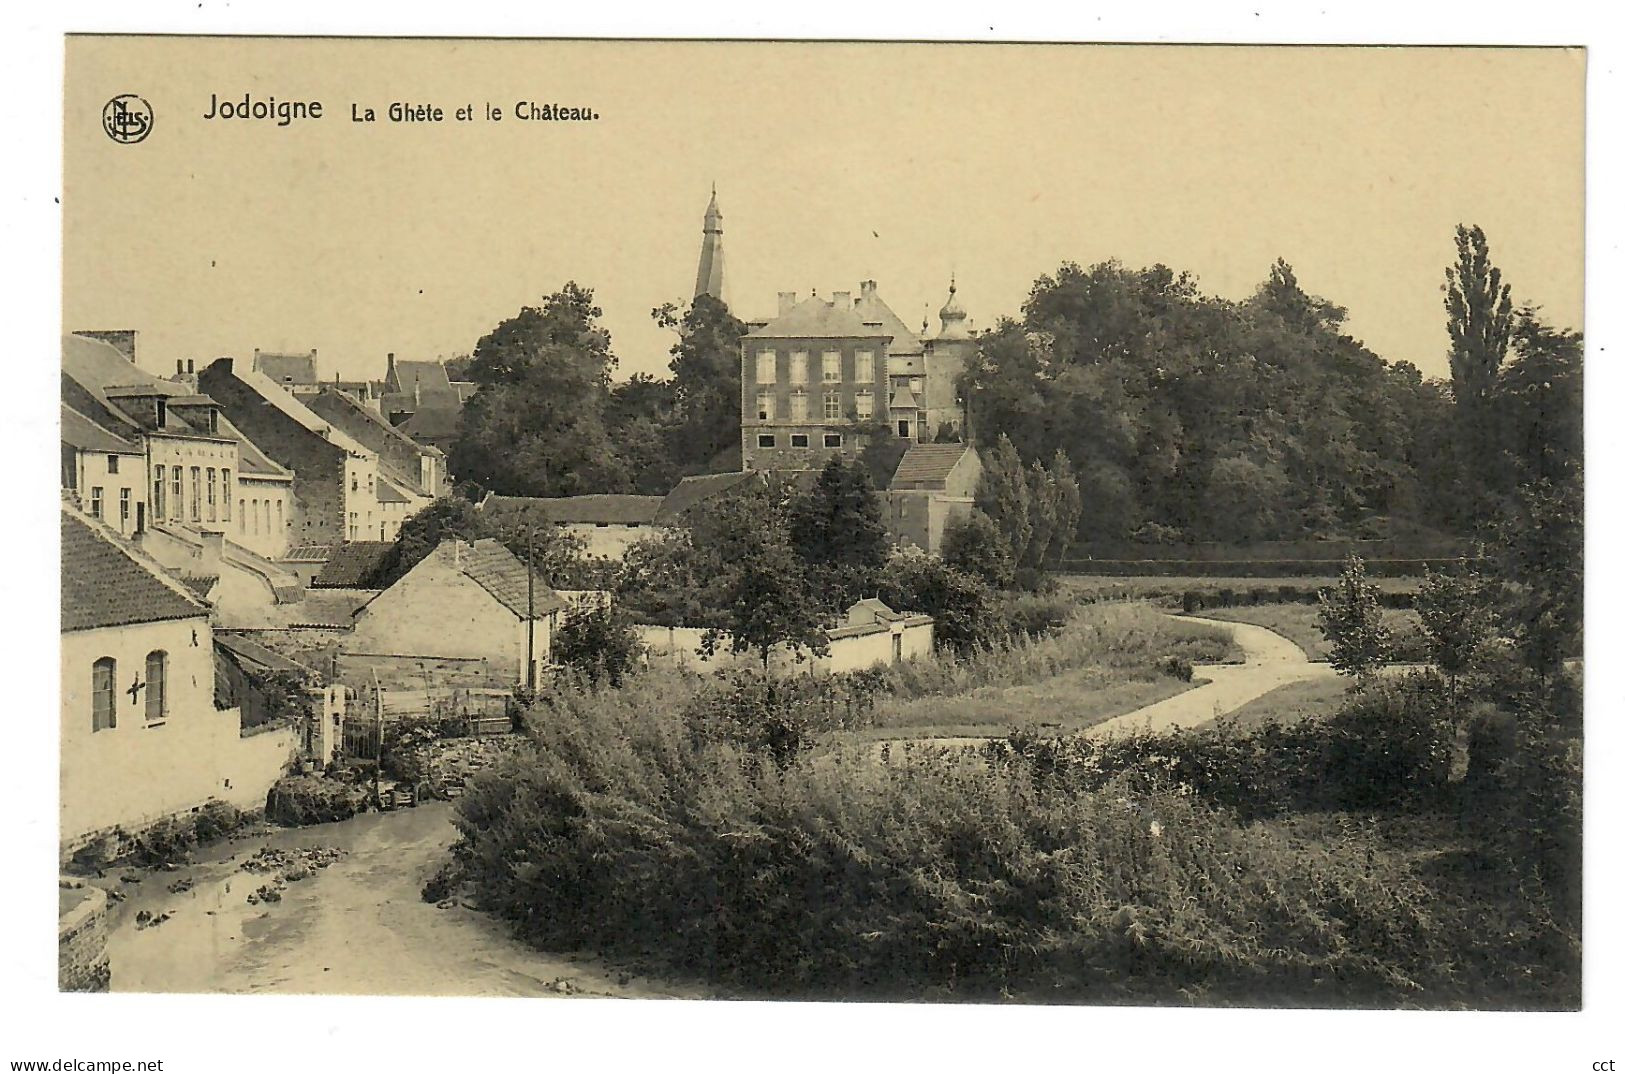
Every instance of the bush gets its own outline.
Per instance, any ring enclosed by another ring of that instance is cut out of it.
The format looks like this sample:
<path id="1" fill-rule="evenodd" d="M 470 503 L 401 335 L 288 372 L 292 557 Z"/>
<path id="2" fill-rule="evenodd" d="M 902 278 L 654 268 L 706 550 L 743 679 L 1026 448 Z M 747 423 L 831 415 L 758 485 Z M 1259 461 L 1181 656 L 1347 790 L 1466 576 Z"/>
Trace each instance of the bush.
<path id="1" fill-rule="evenodd" d="M 483 904 L 513 921 L 530 941 L 556 951 L 587 947 L 622 957 L 643 958 L 741 993 L 787 997 L 954 998 L 1182 1002 L 1215 994 L 1227 1001 L 1395 1001 L 1441 963 L 1422 885 L 1402 869 L 1371 870 L 1364 845 L 1307 846 L 1260 827 L 1241 827 L 1171 785 L 1110 778 L 1096 788 L 1059 784 L 1019 757 L 997 764 L 931 749 L 905 749 L 880 762 L 869 748 L 839 749 L 787 766 L 756 763 L 735 741 L 703 736 L 650 708 L 603 696 L 601 704 L 538 721 L 536 749 L 478 777 L 459 804 L 460 859 Z"/>
<path id="2" fill-rule="evenodd" d="M 560 665 L 586 676 L 594 683 L 602 679 L 617 687 L 641 661 L 644 649 L 631 618 L 617 606 L 592 602 L 580 602 L 568 609 L 552 643 L 551 656 Z"/>
<path id="3" fill-rule="evenodd" d="M 267 792 L 266 819 L 285 826 L 301 826 L 346 819 L 366 810 L 369 794 L 364 788 L 326 776 L 302 775 L 282 778 Z"/>
<path id="4" fill-rule="evenodd" d="M 1178 656 L 1169 656 L 1162 661 L 1160 668 L 1165 675 L 1187 683 L 1192 681 L 1194 673 L 1193 666 L 1190 661 Z"/>

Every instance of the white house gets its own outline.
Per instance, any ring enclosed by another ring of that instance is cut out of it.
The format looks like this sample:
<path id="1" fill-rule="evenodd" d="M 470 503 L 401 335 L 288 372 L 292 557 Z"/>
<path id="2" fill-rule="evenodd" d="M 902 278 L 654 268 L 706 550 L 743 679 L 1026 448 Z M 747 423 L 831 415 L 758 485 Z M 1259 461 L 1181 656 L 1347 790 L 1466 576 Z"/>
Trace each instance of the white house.
<path id="1" fill-rule="evenodd" d="M 299 728 L 278 727 L 244 738 L 238 708 L 215 708 L 215 661 L 209 606 L 106 523 L 89 518 L 67 502 L 61 507 L 61 843 L 65 852 L 116 826 L 130 833 L 163 817 L 195 808 L 213 797 L 246 808 L 263 807 L 266 793 L 297 749 Z"/>
<path id="2" fill-rule="evenodd" d="M 446 540 L 423 560 L 355 612 L 353 630 L 342 646 L 347 655 L 365 658 L 429 658 L 485 661 L 493 672 L 515 682 L 535 681 L 551 650 L 551 640 L 565 602 L 538 574 L 528 573 L 525 564 L 494 538 L 473 541 Z M 533 675 L 527 677 L 527 660 Z"/>

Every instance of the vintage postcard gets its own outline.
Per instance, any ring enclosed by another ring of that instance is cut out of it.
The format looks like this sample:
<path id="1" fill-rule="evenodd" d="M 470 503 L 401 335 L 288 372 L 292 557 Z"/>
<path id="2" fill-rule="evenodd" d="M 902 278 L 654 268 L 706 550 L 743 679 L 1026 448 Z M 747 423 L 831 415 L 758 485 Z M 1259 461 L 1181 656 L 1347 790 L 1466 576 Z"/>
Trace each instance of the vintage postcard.
<path id="1" fill-rule="evenodd" d="M 1098 1006 L 1573 1011 L 1581 1005 L 1585 51 L 1577 48 L 1332 47 L 131 36 L 71 35 L 65 42 L 62 198 L 59 988 L 69 991 L 732 999 Z"/>

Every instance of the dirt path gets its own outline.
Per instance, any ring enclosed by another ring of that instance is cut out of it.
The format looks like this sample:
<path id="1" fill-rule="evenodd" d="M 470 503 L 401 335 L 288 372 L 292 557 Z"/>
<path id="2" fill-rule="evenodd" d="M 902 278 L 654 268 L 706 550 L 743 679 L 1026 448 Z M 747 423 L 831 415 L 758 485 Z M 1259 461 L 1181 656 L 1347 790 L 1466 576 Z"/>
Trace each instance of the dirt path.
<path id="1" fill-rule="evenodd" d="M 1335 670 L 1325 663 L 1311 663 L 1302 649 L 1290 640 L 1266 628 L 1250 624 L 1179 615 L 1169 618 L 1218 627 L 1230 632 L 1242 654 L 1242 661 L 1233 664 L 1197 665 L 1195 677 L 1209 681 L 1174 696 L 1092 726 L 1080 733 L 1100 737 L 1127 734 L 1143 730 L 1161 731 L 1196 727 L 1236 710 L 1273 689 L 1289 683 L 1336 676 Z M 977 737 L 917 739 L 932 746 L 976 746 L 988 740 L 986 736 Z M 894 740 L 894 746 L 905 740 Z"/>
<path id="2" fill-rule="evenodd" d="M 1092 727 L 1083 733 L 1100 738 L 1146 730 L 1155 732 L 1196 727 L 1234 711 L 1270 691 L 1284 685 L 1312 679 L 1336 677 L 1336 670 L 1324 663 L 1311 663 L 1302 648 L 1278 633 L 1253 624 L 1180 616 L 1180 620 L 1221 627 L 1229 631 L 1244 657 L 1239 664 L 1199 665 L 1196 675 L 1210 681 L 1191 690 Z"/>
<path id="3" fill-rule="evenodd" d="M 587 995 L 637 997 L 676 996 L 686 993 L 622 974 L 596 960 L 540 953 L 513 938 L 501 922 L 462 905 L 441 909 L 420 899 L 421 885 L 441 862 L 455 836 L 448 803 L 430 803 L 413 810 L 363 815 L 340 823 L 289 830 L 227 844 L 177 872 L 151 872 L 138 884 L 120 884 L 130 897 L 116 909 L 109 945 L 113 991 L 450 995 Z M 333 846 L 347 852 L 332 865 L 286 887 L 279 902 L 248 904 L 247 897 L 270 878 L 241 870 L 241 862 L 265 845 L 282 848 Z M 172 915 L 160 925 L 138 929 L 134 920 L 141 910 Z M 172 894 L 169 886 L 189 880 L 191 889 Z"/>

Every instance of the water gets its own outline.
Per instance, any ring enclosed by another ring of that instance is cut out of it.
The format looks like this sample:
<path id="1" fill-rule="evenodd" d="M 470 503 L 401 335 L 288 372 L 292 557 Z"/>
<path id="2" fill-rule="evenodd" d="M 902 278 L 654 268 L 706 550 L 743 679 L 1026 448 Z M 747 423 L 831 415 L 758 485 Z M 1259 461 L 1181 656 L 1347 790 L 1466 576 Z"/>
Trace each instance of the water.
<path id="1" fill-rule="evenodd" d="M 448 803 L 429 803 L 417 808 L 246 838 L 200 852 L 195 863 L 174 872 L 146 872 L 141 883 L 119 884 L 129 897 L 112 910 L 109 950 L 114 992 L 307 993 L 392 995 L 522 995 L 677 996 L 697 993 L 624 974 L 596 959 L 541 953 L 515 940 L 501 922 L 462 905 L 442 909 L 421 900 L 421 886 L 441 863 L 455 835 Z M 247 897 L 274 877 L 243 871 L 240 864 L 263 845 L 287 849 L 327 845 L 347 852 L 339 860 L 305 880 L 286 884 L 281 902 L 248 904 Z M 134 918 L 140 911 L 171 916 L 160 925 L 137 929 Z M 189 877 L 191 890 L 171 894 L 169 886 Z M 110 873 L 103 887 L 130 872 Z"/>

